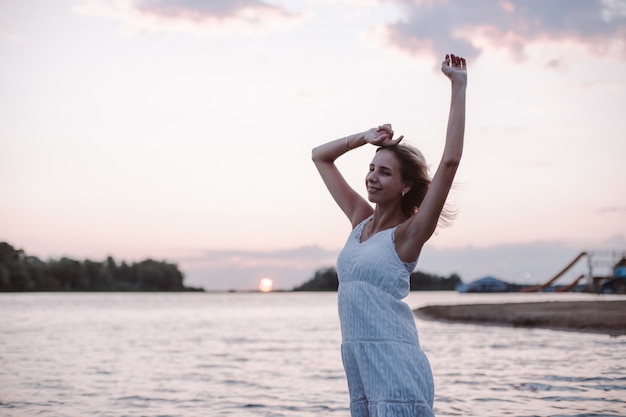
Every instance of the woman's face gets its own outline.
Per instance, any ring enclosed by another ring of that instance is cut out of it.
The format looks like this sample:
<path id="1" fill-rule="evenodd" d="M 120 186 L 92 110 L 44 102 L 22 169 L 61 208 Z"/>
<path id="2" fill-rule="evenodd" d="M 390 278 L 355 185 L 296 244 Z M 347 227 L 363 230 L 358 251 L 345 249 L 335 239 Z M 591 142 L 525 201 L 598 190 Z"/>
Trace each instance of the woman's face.
<path id="1" fill-rule="evenodd" d="M 370 164 L 369 171 L 366 177 L 366 184 L 368 196 L 368 200 L 373 203 L 382 203 L 396 199 L 400 199 L 402 191 L 406 192 L 408 189 L 405 185 L 400 172 L 400 164 L 397 158 L 393 152 L 381 149 L 375 155 Z"/>

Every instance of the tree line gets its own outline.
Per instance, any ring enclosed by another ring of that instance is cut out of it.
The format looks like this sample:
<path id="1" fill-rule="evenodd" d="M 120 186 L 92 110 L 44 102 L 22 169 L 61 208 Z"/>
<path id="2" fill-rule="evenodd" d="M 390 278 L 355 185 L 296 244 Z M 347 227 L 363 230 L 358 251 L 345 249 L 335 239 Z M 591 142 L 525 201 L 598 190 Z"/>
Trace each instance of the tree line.
<path id="1" fill-rule="evenodd" d="M 123 261 L 119 263 L 109 256 L 104 262 L 98 262 L 90 260 L 79 261 L 65 257 L 58 259 L 43 261 L 36 257 L 27 255 L 23 250 L 17 249 L 5 242 L 0 242 L 0 291 L 161 291 L 171 291 L 200 290 L 183 286 L 184 276 L 175 264 L 149 259 L 140 262 L 128 264 Z"/>
<path id="2" fill-rule="evenodd" d="M 416 271 L 410 275 L 410 291 L 432 291 L 455 290 L 456 286 L 462 282 L 460 277 L 456 274 L 452 274 L 447 277 Z M 317 270 L 311 279 L 299 286 L 293 289 L 293 291 L 337 291 L 339 283 L 336 268 L 332 267 L 328 267 Z"/>

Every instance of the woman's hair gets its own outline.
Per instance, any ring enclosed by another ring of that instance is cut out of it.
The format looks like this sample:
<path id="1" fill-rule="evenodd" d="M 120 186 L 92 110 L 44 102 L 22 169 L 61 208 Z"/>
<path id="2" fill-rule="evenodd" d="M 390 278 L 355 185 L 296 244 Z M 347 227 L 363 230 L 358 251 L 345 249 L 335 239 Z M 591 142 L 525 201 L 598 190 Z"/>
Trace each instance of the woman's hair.
<path id="1" fill-rule="evenodd" d="M 382 149 L 392 152 L 398 160 L 400 165 L 400 172 L 403 180 L 410 184 L 411 188 L 403 197 L 401 201 L 403 212 L 407 218 L 417 212 L 429 188 L 431 182 L 426 161 L 422 153 L 416 148 L 404 142 L 395 146 L 384 147 L 380 147 L 375 151 L 378 152 Z M 444 226 L 448 225 L 454 217 L 454 213 L 446 206 L 439 215 L 439 225 Z"/>

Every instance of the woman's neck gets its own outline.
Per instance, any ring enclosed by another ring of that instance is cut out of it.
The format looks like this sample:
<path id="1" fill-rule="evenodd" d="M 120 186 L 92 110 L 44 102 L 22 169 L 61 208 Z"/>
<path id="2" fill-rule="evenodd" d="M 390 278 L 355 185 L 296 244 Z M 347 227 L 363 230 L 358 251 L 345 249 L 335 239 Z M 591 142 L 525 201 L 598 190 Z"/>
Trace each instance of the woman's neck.
<path id="1" fill-rule="evenodd" d="M 389 209 L 377 205 L 375 208 L 372 221 L 372 229 L 373 233 L 390 228 L 402 223 L 406 220 L 406 217 L 399 206 L 394 207 L 393 209 L 389 208 Z"/>

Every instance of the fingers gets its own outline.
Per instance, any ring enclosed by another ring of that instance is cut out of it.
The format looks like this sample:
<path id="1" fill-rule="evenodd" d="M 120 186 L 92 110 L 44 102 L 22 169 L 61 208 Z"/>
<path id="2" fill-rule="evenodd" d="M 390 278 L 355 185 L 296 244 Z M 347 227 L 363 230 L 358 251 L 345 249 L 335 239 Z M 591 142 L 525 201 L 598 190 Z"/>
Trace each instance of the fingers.
<path id="1" fill-rule="evenodd" d="M 466 68 L 466 62 L 465 58 L 452 54 L 446 54 L 443 64 L 446 65 L 458 68 Z"/>
<path id="2" fill-rule="evenodd" d="M 455 66 L 459 67 L 460 68 L 464 68 L 466 67 L 466 63 L 465 58 L 458 56 L 454 56 L 454 59 L 453 59 Z"/>
<path id="3" fill-rule="evenodd" d="M 371 134 L 370 139 L 365 140 L 373 145 L 382 146 L 394 146 L 398 144 L 404 137 L 404 135 L 399 137 L 398 139 L 393 139 L 394 132 L 389 123 L 383 124 L 370 130 Z"/>
<path id="4" fill-rule="evenodd" d="M 405 137 L 402 135 L 397 139 L 393 140 L 394 132 L 390 124 L 384 124 L 377 127 L 377 132 L 378 134 L 376 140 L 377 144 L 381 146 L 393 146 L 398 144 Z"/>
<path id="5" fill-rule="evenodd" d="M 378 132 L 382 132 L 391 139 L 393 136 L 394 132 L 391 126 L 391 124 L 384 124 L 378 127 Z"/>

